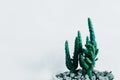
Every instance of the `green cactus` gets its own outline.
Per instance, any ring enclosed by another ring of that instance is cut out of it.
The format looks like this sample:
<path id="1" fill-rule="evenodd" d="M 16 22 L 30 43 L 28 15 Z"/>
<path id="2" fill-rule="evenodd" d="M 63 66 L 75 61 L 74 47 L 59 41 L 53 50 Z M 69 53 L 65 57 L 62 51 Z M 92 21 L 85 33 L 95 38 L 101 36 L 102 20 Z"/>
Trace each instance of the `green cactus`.
<path id="1" fill-rule="evenodd" d="M 68 41 L 65 42 L 65 47 L 66 61 L 66 66 L 70 71 L 71 72 L 76 72 L 76 70 L 78 66 L 78 59 L 79 51 L 82 51 L 82 43 L 81 38 L 80 31 L 78 31 L 78 34 L 76 38 L 75 37 L 75 42 L 74 49 L 73 58 L 70 57 L 69 46 L 68 45 Z"/>
<path id="2" fill-rule="evenodd" d="M 66 62 L 66 66 L 70 71 L 71 72 L 76 72 L 76 70 L 78 66 L 78 60 L 80 65 L 81 66 L 83 75 L 87 74 L 91 79 L 92 75 L 92 72 L 94 68 L 95 64 L 95 61 L 99 58 L 96 58 L 96 57 L 98 53 L 97 44 L 95 40 L 95 36 L 94 31 L 92 25 L 92 23 L 89 17 L 88 19 L 88 26 L 90 34 L 90 39 L 87 35 L 86 40 L 85 48 L 86 46 L 85 50 L 82 46 L 82 41 L 80 31 L 78 31 L 78 33 L 75 39 L 74 51 L 73 56 L 71 59 L 69 50 L 68 41 L 65 42 L 65 48 Z"/>
<path id="3" fill-rule="evenodd" d="M 80 65 L 82 68 L 83 74 L 87 74 L 91 79 L 92 75 L 92 72 L 94 68 L 95 64 L 95 61 L 98 59 L 96 57 L 98 53 L 97 44 L 95 40 L 95 36 L 94 31 L 92 25 L 92 23 L 89 17 L 88 20 L 88 24 L 90 35 L 90 40 L 88 36 L 86 38 L 86 44 L 85 45 L 86 49 L 83 49 L 83 53 L 81 54 L 79 54 L 79 61 Z"/>

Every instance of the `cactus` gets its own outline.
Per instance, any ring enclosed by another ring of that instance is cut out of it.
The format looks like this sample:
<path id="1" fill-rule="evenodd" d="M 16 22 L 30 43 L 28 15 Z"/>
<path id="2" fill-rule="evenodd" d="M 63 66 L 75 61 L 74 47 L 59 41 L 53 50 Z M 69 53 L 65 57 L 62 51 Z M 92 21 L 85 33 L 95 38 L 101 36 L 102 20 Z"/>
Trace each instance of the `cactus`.
<path id="1" fill-rule="evenodd" d="M 76 38 L 75 37 L 75 42 L 74 49 L 73 58 L 70 57 L 69 47 L 68 42 L 68 41 L 65 42 L 65 46 L 66 60 L 66 66 L 70 71 L 71 72 L 76 72 L 76 70 L 78 66 L 78 59 L 79 51 L 82 50 L 82 43 L 81 38 L 80 31 L 78 31 L 78 34 Z"/>
<path id="2" fill-rule="evenodd" d="M 78 66 L 78 60 L 80 65 L 81 66 L 83 75 L 87 74 L 90 78 L 92 77 L 92 73 L 95 65 L 95 61 L 99 59 L 97 58 L 96 57 L 98 53 L 97 44 L 95 40 L 95 36 L 94 31 L 92 25 L 92 23 L 89 17 L 88 19 L 88 26 L 90 34 L 90 36 L 89 38 L 87 35 L 86 40 L 85 48 L 86 46 L 85 50 L 82 46 L 82 41 L 80 31 L 78 31 L 78 33 L 75 39 L 74 51 L 72 59 L 70 56 L 68 41 L 65 42 L 65 48 L 66 62 L 66 66 L 70 71 L 71 72 L 76 72 L 76 70 Z"/>
<path id="3" fill-rule="evenodd" d="M 79 57 L 79 61 L 80 65 L 82 68 L 83 74 L 87 74 L 91 79 L 92 75 L 92 72 L 95 65 L 95 61 L 98 59 L 96 57 L 98 52 L 96 40 L 95 42 L 95 36 L 94 31 L 92 25 L 92 23 L 89 17 L 88 19 L 88 24 L 90 35 L 90 40 L 88 36 L 86 38 L 86 44 L 85 45 L 86 49 L 83 49 L 83 54 L 80 54 Z"/>
<path id="4" fill-rule="evenodd" d="M 94 31 L 92 25 L 92 23 L 89 17 L 88 20 L 88 26 L 90 34 L 90 39 L 87 35 L 86 40 L 85 48 L 86 46 L 85 50 L 82 46 L 82 41 L 80 31 L 78 31 L 78 33 L 75 39 L 74 51 L 72 59 L 70 56 L 68 41 L 65 42 L 65 48 L 66 62 L 66 66 L 70 71 L 71 72 L 76 72 L 76 70 L 78 66 L 78 60 L 80 65 L 81 66 L 83 75 L 87 74 L 90 78 L 92 77 L 92 73 L 95 65 L 95 61 L 99 58 L 96 58 L 96 57 L 98 53 L 97 44 L 95 40 L 95 36 Z"/>

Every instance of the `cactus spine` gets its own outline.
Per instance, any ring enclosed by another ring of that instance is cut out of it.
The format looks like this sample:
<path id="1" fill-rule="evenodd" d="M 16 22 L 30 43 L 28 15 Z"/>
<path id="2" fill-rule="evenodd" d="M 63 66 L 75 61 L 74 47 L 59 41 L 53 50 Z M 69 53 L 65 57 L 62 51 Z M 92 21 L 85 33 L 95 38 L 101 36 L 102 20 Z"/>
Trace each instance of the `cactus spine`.
<path id="1" fill-rule="evenodd" d="M 78 33 L 75 39 L 74 51 L 72 59 L 70 56 L 68 41 L 65 42 L 65 48 L 66 62 L 66 66 L 70 71 L 71 72 L 75 72 L 78 66 L 78 60 L 79 62 L 79 63 L 82 69 L 82 71 L 84 75 L 87 74 L 91 79 L 92 75 L 92 72 L 94 68 L 95 64 L 95 62 L 97 59 L 96 57 L 98 53 L 97 44 L 95 40 L 95 36 L 94 31 L 92 25 L 92 23 L 89 17 L 88 20 L 88 26 L 90 34 L 90 36 L 89 38 L 87 35 L 86 40 L 85 48 L 86 46 L 85 50 L 82 46 L 82 41 L 80 31 L 78 31 Z"/>

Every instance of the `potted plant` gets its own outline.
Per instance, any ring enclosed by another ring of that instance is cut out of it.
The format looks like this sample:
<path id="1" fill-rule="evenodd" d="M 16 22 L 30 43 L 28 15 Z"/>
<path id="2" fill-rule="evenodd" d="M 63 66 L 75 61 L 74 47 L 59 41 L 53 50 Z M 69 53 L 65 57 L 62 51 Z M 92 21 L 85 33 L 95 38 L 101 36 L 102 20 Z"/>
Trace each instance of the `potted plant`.
<path id="1" fill-rule="evenodd" d="M 98 59 L 97 56 L 99 50 L 97 46 L 97 43 L 95 39 L 95 35 L 91 20 L 92 19 L 88 18 L 88 25 L 90 36 L 87 36 L 86 39 L 85 48 L 83 47 L 81 35 L 80 31 L 78 31 L 76 38 L 75 36 L 74 48 L 73 57 L 70 56 L 69 45 L 67 39 L 65 42 L 65 50 L 66 66 L 69 71 L 65 71 L 67 72 L 57 74 L 54 79 L 57 80 L 113 80 L 114 78 L 113 74 L 111 72 L 105 71 L 101 72 L 96 70 L 94 70 L 95 64 Z M 81 69 L 78 69 L 78 65 L 80 65 Z"/>

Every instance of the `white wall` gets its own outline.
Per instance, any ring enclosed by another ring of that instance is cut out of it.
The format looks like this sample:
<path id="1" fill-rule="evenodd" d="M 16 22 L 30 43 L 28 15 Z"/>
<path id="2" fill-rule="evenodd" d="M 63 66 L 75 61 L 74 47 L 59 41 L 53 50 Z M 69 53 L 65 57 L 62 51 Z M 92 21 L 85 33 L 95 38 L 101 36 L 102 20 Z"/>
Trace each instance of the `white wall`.
<path id="1" fill-rule="evenodd" d="M 120 78 L 119 73 L 120 75 L 120 63 L 119 65 L 120 57 L 120 52 L 119 48 L 120 42 L 120 9 L 119 11 L 120 4 L 119 6 L 120 1 L 118 0 L 0 0 L 0 80 L 50 80 L 51 76 L 59 72 L 63 72 L 67 70 L 65 66 L 65 61 L 64 56 L 65 58 L 64 47 L 64 43 L 66 39 L 69 41 L 70 48 L 71 50 L 71 54 L 73 51 L 73 47 L 74 39 L 77 33 L 77 30 L 80 30 L 82 35 L 83 40 L 85 43 L 85 38 L 89 33 L 88 34 L 87 21 L 87 17 L 91 17 L 96 35 L 96 40 L 97 40 L 100 51 L 98 55 L 99 60 L 96 64 L 96 65 L 95 69 L 103 71 L 105 70 L 112 71 L 115 76 L 115 80 L 119 80 Z"/>

